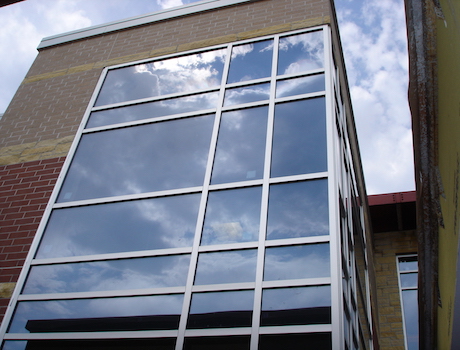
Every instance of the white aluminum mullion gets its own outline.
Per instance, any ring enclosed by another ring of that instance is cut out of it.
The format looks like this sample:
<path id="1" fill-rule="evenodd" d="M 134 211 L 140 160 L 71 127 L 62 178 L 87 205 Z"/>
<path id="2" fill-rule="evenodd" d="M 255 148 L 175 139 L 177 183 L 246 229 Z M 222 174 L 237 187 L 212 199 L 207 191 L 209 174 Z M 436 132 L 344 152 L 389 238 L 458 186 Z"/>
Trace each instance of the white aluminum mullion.
<path id="1" fill-rule="evenodd" d="M 212 92 L 218 92 L 220 87 L 214 87 L 210 88 L 196 90 L 185 92 L 181 92 L 169 94 L 148 97 L 139 99 L 131 100 L 105 105 L 92 107 L 91 112 L 94 112 L 122 107 L 126 107 L 135 105 L 164 100 L 168 100 L 181 97 L 192 96 Z M 127 66 L 136 65 L 131 63 Z M 166 59 L 163 56 L 161 59 L 162 60 Z M 110 68 L 113 69 L 113 67 Z"/>
<path id="2" fill-rule="evenodd" d="M 119 123 L 109 124 L 102 126 L 90 128 L 83 130 L 83 134 L 88 134 L 93 133 L 113 130 L 130 127 L 143 125 L 148 124 L 152 124 L 160 122 L 189 118 L 215 113 L 215 109 L 207 109 L 191 112 L 184 112 L 184 113 L 168 115 L 159 117 L 147 118 L 126 122 Z"/>
<path id="3" fill-rule="evenodd" d="M 342 258 L 339 221 L 340 215 L 338 208 L 339 199 L 337 178 L 338 164 L 340 164 L 341 155 L 335 155 L 334 151 L 335 125 L 335 103 L 333 79 L 333 75 L 335 71 L 333 56 L 331 33 L 330 27 L 323 26 L 324 50 L 325 81 L 326 95 L 326 119 L 327 141 L 327 148 L 329 176 L 328 183 L 329 216 L 330 242 L 331 278 L 331 306 L 332 348 L 338 350 L 342 350 L 344 346 L 343 335 L 344 328 L 343 321 L 343 302 L 342 279 Z"/>
<path id="4" fill-rule="evenodd" d="M 328 172 L 319 172 L 317 173 L 312 173 L 296 175 L 277 177 L 269 179 L 270 184 L 282 183 L 300 181 L 306 180 L 321 179 L 327 179 L 328 177 Z"/>
<path id="5" fill-rule="evenodd" d="M 323 235 L 321 236 L 315 236 L 305 237 L 293 238 L 273 240 L 266 240 L 265 243 L 265 247 L 272 247 L 298 245 L 312 244 L 321 243 L 326 243 L 330 242 L 330 235 Z"/>
<path id="6" fill-rule="evenodd" d="M 175 350 L 182 350 L 191 301 L 193 284 L 198 260 L 198 256 L 201 238 L 201 234 L 204 222 L 205 215 L 213 164 L 216 149 L 221 117 L 222 113 L 222 109 L 225 93 L 225 84 L 227 79 L 233 44 L 228 44 L 226 58 L 223 71 L 219 97 L 216 112 L 214 125 L 211 139 L 207 165 L 203 184 L 203 188 L 196 228 L 191 257 L 189 270 L 183 304 L 178 331 L 178 335 Z"/>
<path id="7" fill-rule="evenodd" d="M 74 201 L 54 203 L 53 209 L 73 207 L 82 206 L 86 206 L 96 204 L 105 204 L 119 202 L 154 198 L 163 197 L 186 194 L 199 193 L 202 191 L 202 186 L 196 186 L 198 187 L 193 187 L 178 189 L 159 191 L 136 194 L 123 195 L 110 197 L 106 197 Z"/>
<path id="8" fill-rule="evenodd" d="M 330 285 L 331 281 L 331 277 L 324 277 L 322 278 L 315 278 L 299 279 L 287 280 L 265 281 L 262 282 L 262 286 L 264 289 L 273 288 L 297 287 L 306 286 L 313 286 Z"/>
<path id="9" fill-rule="evenodd" d="M 23 294 L 19 296 L 18 301 L 25 301 L 64 300 L 85 299 L 102 298 L 125 297 L 150 296 L 157 295 L 180 294 L 184 293 L 186 287 L 169 287 L 167 288 L 150 288 L 142 289 L 120 290 L 103 291 L 85 292 L 57 293 L 35 294 Z"/>
<path id="10" fill-rule="evenodd" d="M 216 336 L 220 336 L 243 335 L 251 335 L 251 328 L 247 327 L 236 327 L 234 328 L 214 328 L 202 329 L 189 329 L 185 331 L 185 336 L 190 337 L 195 337 Z"/>
<path id="11" fill-rule="evenodd" d="M 231 283 L 223 284 L 201 285 L 196 285 L 192 287 L 192 292 L 200 292 L 221 291 L 229 291 L 248 290 L 252 290 L 256 287 L 254 282 L 244 282 L 242 283 Z"/>
<path id="12" fill-rule="evenodd" d="M 324 68 L 320 68 L 316 69 L 293 73 L 286 74 L 280 75 L 277 76 L 277 81 L 281 81 L 293 78 L 297 78 L 315 75 L 322 74 L 325 72 Z"/>
<path id="13" fill-rule="evenodd" d="M 57 258 L 35 259 L 32 260 L 31 265 L 35 266 L 42 265 L 49 265 L 69 263 L 79 263 L 112 260 L 128 259 L 137 258 L 152 257 L 172 255 L 183 255 L 191 253 L 192 247 L 185 247 L 183 248 L 179 248 L 159 249 L 155 250 L 133 251 L 129 252 L 115 253 L 92 255 L 81 256 L 61 257 Z"/>
<path id="14" fill-rule="evenodd" d="M 70 167 L 71 161 L 76 151 L 78 143 L 81 138 L 82 132 L 90 113 L 90 108 L 94 103 L 107 73 L 107 69 L 104 69 L 99 79 L 83 118 L 62 168 L 42 217 L 34 239 L 31 245 L 15 287 L 2 322 L 0 326 L 0 340 L 4 337 L 16 306 L 17 300 L 29 272 L 31 262 L 37 250 L 46 226 L 52 211 L 52 207 L 56 200 L 61 188 L 65 175 Z"/>
<path id="15" fill-rule="evenodd" d="M 276 98 L 276 103 L 289 102 L 295 101 L 298 100 L 308 99 L 320 97 L 324 97 L 326 93 L 324 92 L 326 91 L 317 91 L 319 92 L 315 92 L 304 94 L 292 96 L 288 96 L 284 97 Z"/>
<path id="16" fill-rule="evenodd" d="M 4 336 L 4 340 L 73 340 L 96 339 L 122 339 L 145 338 L 163 338 L 176 337 L 178 330 L 153 330 L 151 331 L 115 331 L 93 332 L 78 332 L 73 333 L 69 332 L 55 333 L 8 333 Z"/>
<path id="17" fill-rule="evenodd" d="M 265 242 L 267 223 L 269 189 L 270 183 L 269 183 L 271 163 L 271 156 L 273 133 L 275 97 L 276 89 L 276 81 L 278 52 L 279 36 L 273 37 L 273 48 L 270 92 L 270 96 L 268 112 L 268 117 L 266 135 L 266 143 L 264 165 L 264 170 L 262 191 L 260 221 L 259 240 L 257 259 L 256 280 L 256 287 L 254 291 L 254 305 L 253 310 L 250 350 L 258 350 L 260 321 L 262 297 L 262 287 L 264 267 L 265 247 Z"/>
<path id="18" fill-rule="evenodd" d="M 289 326 L 268 326 L 260 328 L 259 334 L 285 334 L 290 333 L 288 334 L 301 333 L 314 333 L 331 332 L 332 329 L 331 325 L 327 324 L 322 325 L 321 323 L 316 325 L 311 325 Z"/>

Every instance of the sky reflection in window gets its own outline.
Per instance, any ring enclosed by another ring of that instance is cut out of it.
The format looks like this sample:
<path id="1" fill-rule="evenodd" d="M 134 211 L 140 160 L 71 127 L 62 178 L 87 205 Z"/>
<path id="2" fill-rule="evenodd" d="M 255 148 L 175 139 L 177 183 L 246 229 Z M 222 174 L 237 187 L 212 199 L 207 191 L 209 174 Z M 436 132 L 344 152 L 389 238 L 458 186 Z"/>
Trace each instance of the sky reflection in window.
<path id="1" fill-rule="evenodd" d="M 200 197 L 200 193 L 180 196 L 165 197 L 82 207 L 57 209 L 53 211 L 37 254 L 37 258 L 44 258 L 98 254 L 191 246 L 193 241 Z"/>
<path id="2" fill-rule="evenodd" d="M 111 70 L 108 72 L 98 97 L 95 105 L 99 106 L 144 98 L 160 96 L 180 92 L 188 92 L 216 87 L 221 84 L 222 74 L 225 59 L 226 49 L 203 52 L 202 53 L 183 56 Z"/>

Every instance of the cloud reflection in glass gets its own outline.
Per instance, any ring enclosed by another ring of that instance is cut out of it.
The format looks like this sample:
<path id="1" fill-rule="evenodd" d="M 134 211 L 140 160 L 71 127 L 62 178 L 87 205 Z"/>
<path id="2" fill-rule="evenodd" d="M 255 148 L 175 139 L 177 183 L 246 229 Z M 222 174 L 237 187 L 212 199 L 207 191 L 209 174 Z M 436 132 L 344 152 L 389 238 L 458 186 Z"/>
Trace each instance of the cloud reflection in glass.
<path id="1" fill-rule="evenodd" d="M 267 232 L 267 239 L 279 239 L 327 235 L 329 234 L 328 196 L 327 183 L 326 179 L 307 181 L 273 185 L 270 186 Z"/>
<path id="2" fill-rule="evenodd" d="M 330 277 L 330 255 L 328 242 L 321 244 L 298 245 L 292 246 L 267 248 L 265 254 L 264 281 L 298 279 L 309 278 Z"/>
<path id="3" fill-rule="evenodd" d="M 94 133 L 83 135 L 58 197 L 58 201 L 62 202 L 103 197 L 133 194 L 197 186 L 202 186 L 206 167 L 212 130 L 215 115 L 207 115 L 198 117 L 180 119 Z"/>
<path id="4" fill-rule="evenodd" d="M 219 86 L 221 83 L 226 51 L 225 49 L 221 49 L 173 58 L 121 68 L 110 70 L 105 79 L 95 105 L 99 106 L 144 98 L 159 96 L 180 92 L 184 93 L 202 89 L 206 89 Z"/>
<path id="5" fill-rule="evenodd" d="M 201 242 L 201 245 L 206 245 L 255 241 L 257 241 L 259 232 L 260 210 L 262 190 L 261 186 L 244 188 L 227 190 L 215 191 L 209 193 L 204 225 Z"/>
<path id="6" fill-rule="evenodd" d="M 45 258 L 86 255 L 170 248 L 191 246 L 193 241 L 200 198 L 200 194 L 185 195 L 166 197 L 70 208 L 55 209 L 52 213 L 37 254 L 37 258 Z"/>
<path id="7" fill-rule="evenodd" d="M 253 108 L 223 113 L 220 126 L 215 158 L 211 180 L 211 184 L 260 179 L 263 174 L 268 108 L 264 107 Z"/>
<path id="8" fill-rule="evenodd" d="M 164 256 L 133 259 L 126 259 L 89 262 L 34 266 L 32 267 L 23 290 L 23 294 L 61 293 L 76 292 L 101 291 L 132 289 L 185 286 L 190 260 L 190 255 L 175 255 L 171 256 Z"/>

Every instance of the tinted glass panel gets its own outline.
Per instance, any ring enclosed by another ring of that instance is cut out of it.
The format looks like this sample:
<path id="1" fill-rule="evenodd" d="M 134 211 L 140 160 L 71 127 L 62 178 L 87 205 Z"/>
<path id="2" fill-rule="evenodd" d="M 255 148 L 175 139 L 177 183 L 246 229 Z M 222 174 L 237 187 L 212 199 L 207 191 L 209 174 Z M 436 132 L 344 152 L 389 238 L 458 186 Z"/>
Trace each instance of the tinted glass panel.
<path id="1" fill-rule="evenodd" d="M 222 49 L 207 52 L 199 54 L 195 54 L 122 68 L 109 71 L 106 77 L 96 102 L 96 106 L 104 105 L 150 97 L 160 96 L 174 93 L 191 91 L 215 87 L 221 84 L 222 74 L 226 50 Z"/>
<path id="2" fill-rule="evenodd" d="M 275 334 L 271 335 L 260 335 L 259 350 L 278 350 L 282 349 L 297 350 L 305 350 L 309 349 L 322 350 L 328 350 L 332 349 L 331 333 L 312 333 L 308 334 L 283 334 L 279 335 Z"/>
<path id="3" fill-rule="evenodd" d="M 110 253 L 191 246 L 193 241 L 200 197 L 200 193 L 180 196 L 164 197 L 134 201 L 61 209 L 56 209 L 52 213 L 37 254 L 37 258 L 43 258 Z"/>
<path id="4" fill-rule="evenodd" d="M 33 266 L 27 280 L 22 294 L 77 292 L 132 289 L 169 287 L 176 286 L 185 286 L 190 260 L 190 255 L 178 255 L 176 256 L 165 256 L 136 259 L 128 259 L 82 263 L 75 263 L 37 266 Z"/>
<path id="5" fill-rule="evenodd" d="M 241 87 L 237 88 L 227 89 L 225 93 L 224 106 L 228 106 L 253 102 L 265 100 L 269 100 L 270 86 L 269 82 L 268 83 L 260 84 Z"/>
<path id="6" fill-rule="evenodd" d="M 270 189 L 267 231 L 267 239 L 278 239 L 324 235 L 329 235 L 327 179 L 320 180 L 272 185 Z"/>
<path id="7" fill-rule="evenodd" d="M 269 248 L 266 249 L 265 259 L 264 280 L 282 280 L 307 278 L 326 277 L 330 276 L 330 261 L 329 244 L 312 244 L 310 245 L 305 245 L 281 247 Z"/>
<path id="8" fill-rule="evenodd" d="M 272 54 L 273 46 L 273 40 L 266 40 L 264 41 L 248 44 L 234 46 L 232 50 L 232 54 L 229 72 L 227 82 L 231 83 L 268 77 L 271 73 Z"/>
<path id="9" fill-rule="evenodd" d="M 206 245 L 239 242 L 255 241 L 258 239 L 260 215 L 261 195 L 262 187 L 251 187 L 238 189 L 210 192 L 209 195 L 201 244 Z"/>
<path id="10" fill-rule="evenodd" d="M 250 336 L 222 336 L 220 337 L 197 337 L 185 338 L 184 350 L 244 350 L 250 350 Z"/>
<path id="11" fill-rule="evenodd" d="M 325 85 L 324 74 L 315 75 L 304 77 L 279 81 L 276 88 L 276 96 L 277 98 L 297 95 L 302 94 L 311 93 L 325 90 Z"/>
<path id="12" fill-rule="evenodd" d="M 418 283 L 418 274 L 416 273 L 408 273 L 404 274 L 401 274 L 400 276 L 401 286 L 402 288 L 413 287 L 417 287 Z"/>
<path id="13" fill-rule="evenodd" d="M 195 282 L 196 285 L 216 284 L 225 283 L 252 282 L 255 280 L 257 250 L 251 250 L 229 251 L 223 252 L 203 253 L 199 254 Z"/>
<path id="14" fill-rule="evenodd" d="M 91 113 L 86 128 L 96 127 L 151 118 L 155 118 L 165 116 L 183 113 L 216 108 L 218 97 L 218 92 L 201 94 L 140 104 L 130 106 L 104 110 Z"/>
<path id="15" fill-rule="evenodd" d="M 254 300 L 254 291 L 231 291 L 229 292 L 201 293 L 193 294 L 187 328 L 210 328 L 233 327 L 250 327 L 252 319 L 252 312 Z"/>
<path id="16" fill-rule="evenodd" d="M 323 32 L 321 31 L 307 33 L 280 38 L 279 45 L 278 75 L 297 73 L 324 67 L 323 66 L 324 47 L 323 40 Z"/>
<path id="17" fill-rule="evenodd" d="M 275 118 L 273 144 L 271 174 L 272 177 L 283 176 L 325 171 L 327 166 L 326 132 L 325 109 L 325 101 L 323 97 L 281 104 L 279 104 L 275 107 Z"/>
<path id="18" fill-rule="evenodd" d="M 203 116 L 150 124 L 83 135 L 59 196 L 59 202 L 139 193 L 189 187 L 202 186 L 208 153 L 214 116 Z"/>
<path id="19" fill-rule="evenodd" d="M 263 174 L 268 112 L 268 107 L 260 107 L 224 113 L 222 115 L 211 183 L 220 183 L 242 181 L 262 178 Z"/>
<path id="20" fill-rule="evenodd" d="M 68 300 L 19 302 L 8 332 L 16 333 L 69 332 L 115 331 L 159 329 L 174 329 L 178 327 L 179 320 L 182 307 L 183 295 L 159 295 L 151 296 L 134 297 Z"/>
<path id="21" fill-rule="evenodd" d="M 403 290 L 402 293 L 403 302 L 404 318 L 406 332 L 406 336 L 407 344 L 409 350 L 419 350 L 418 320 L 418 309 L 417 290 Z"/>
<path id="22" fill-rule="evenodd" d="M 124 350 L 128 349 L 145 350 L 174 350 L 175 346 L 176 340 L 171 338 L 156 338 L 152 339 L 125 339 L 103 340 L 40 340 L 18 341 L 6 341 L 2 349 L 7 350 L 79 350 L 83 349 L 88 350 Z"/>
<path id="23" fill-rule="evenodd" d="M 314 324 L 329 324 L 331 321 L 331 315 L 330 311 L 331 303 L 331 297 L 330 286 L 315 286 L 311 287 L 291 288 L 268 289 L 263 291 L 262 302 L 261 326 L 287 325 Z"/>

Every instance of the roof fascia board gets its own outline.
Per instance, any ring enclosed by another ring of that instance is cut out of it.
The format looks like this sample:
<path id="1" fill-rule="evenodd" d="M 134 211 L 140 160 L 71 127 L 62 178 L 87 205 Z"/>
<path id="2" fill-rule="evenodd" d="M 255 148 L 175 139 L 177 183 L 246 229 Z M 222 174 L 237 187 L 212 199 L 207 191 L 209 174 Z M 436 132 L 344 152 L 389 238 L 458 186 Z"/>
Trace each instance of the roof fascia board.
<path id="1" fill-rule="evenodd" d="M 52 46 L 81 39 L 116 31 L 147 24 L 197 13 L 248 2 L 259 1 L 257 0 L 203 0 L 198 2 L 185 5 L 129 18 L 68 32 L 44 38 L 36 49 L 41 49 Z"/>

